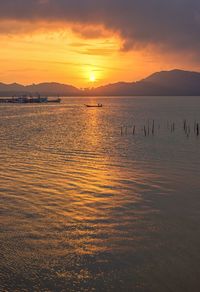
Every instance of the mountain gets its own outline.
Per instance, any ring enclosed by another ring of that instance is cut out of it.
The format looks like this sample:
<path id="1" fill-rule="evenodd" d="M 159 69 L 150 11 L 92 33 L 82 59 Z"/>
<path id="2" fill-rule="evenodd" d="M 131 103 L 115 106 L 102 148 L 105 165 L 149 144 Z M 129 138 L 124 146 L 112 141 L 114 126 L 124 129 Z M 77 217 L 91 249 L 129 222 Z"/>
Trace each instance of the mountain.
<path id="1" fill-rule="evenodd" d="M 23 90 L 24 86 L 16 83 L 10 84 L 8 84 L 0 83 L 0 92 L 13 91 L 19 91 Z"/>
<path id="2" fill-rule="evenodd" d="M 34 93 L 39 93 L 43 95 L 70 95 L 74 96 L 76 95 L 80 95 L 80 90 L 70 85 L 62 84 L 53 82 L 51 83 L 43 83 L 26 86 L 26 90 L 29 92 Z"/>
<path id="3" fill-rule="evenodd" d="M 200 95 L 200 73 L 180 70 L 174 70 L 170 71 L 164 71 L 155 73 L 145 79 L 144 82 L 146 84 L 151 84 L 154 89 L 158 89 L 164 90 L 165 94 L 170 95 L 187 95 L 185 96 L 194 95 Z"/>
<path id="4" fill-rule="evenodd" d="M 99 87 L 91 89 L 86 89 L 82 90 L 77 88 L 70 85 L 62 84 L 53 82 L 51 83 L 46 83 L 34 84 L 26 86 L 21 85 L 16 83 L 8 84 L 0 83 L 0 96 L 8 96 L 26 94 L 37 94 L 53 96 L 57 95 L 64 96 L 84 96 L 88 95 L 105 96 L 175 96 L 200 96 L 200 73 L 180 70 L 165 71 L 157 72 L 144 79 L 140 81 L 134 82 L 120 82 Z"/>
<path id="5" fill-rule="evenodd" d="M 157 72 L 142 80 L 137 82 L 127 83 L 120 82 L 99 87 L 89 92 L 98 95 L 111 95 L 116 96 L 114 95 L 141 96 L 167 96 L 165 95 L 174 96 L 182 95 L 187 96 L 194 96 L 192 95 L 200 96 L 200 73 L 194 72 L 185 71 L 175 69 L 177 70 Z"/>
<path id="6" fill-rule="evenodd" d="M 60 95 L 64 96 L 65 94 L 66 96 L 73 95 L 71 96 L 81 95 L 81 91 L 75 87 L 74 87 L 70 85 L 62 84 L 53 82 L 51 83 L 45 83 L 35 84 L 24 86 L 16 83 L 10 84 L 8 84 L 0 83 L 0 96 L 11 96 L 15 95 L 32 94 L 36 94 L 54 96 Z"/>

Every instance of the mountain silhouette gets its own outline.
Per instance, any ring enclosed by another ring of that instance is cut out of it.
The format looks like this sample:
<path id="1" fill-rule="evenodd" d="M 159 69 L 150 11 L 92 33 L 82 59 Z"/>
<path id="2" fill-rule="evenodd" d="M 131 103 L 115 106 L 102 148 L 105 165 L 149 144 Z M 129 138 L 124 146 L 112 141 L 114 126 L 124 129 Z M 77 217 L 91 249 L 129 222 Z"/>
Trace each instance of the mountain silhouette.
<path id="1" fill-rule="evenodd" d="M 4 96 L 7 97 L 15 95 L 22 95 L 27 94 L 38 95 L 36 94 L 54 96 L 61 95 L 66 96 L 70 95 L 74 96 L 82 94 L 81 93 L 81 91 L 75 87 L 70 85 L 63 84 L 52 82 L 46 83 L 35 84 L 24 86 L 16 83 L 10 84 L 8 84 L 0 83 L 0 96 Z"/>
<path id="2" fill-rule="evenodd" d="M 176 69 L 177 70 L 165 71 L 157 72 L 144 79 L 140 81 L 134 82 L 119 82 L 102 86 L 95 88 L 82 90 L 70 85 L 57 83 L 53 82 L 49 83 L 45 83 L 35 84 L 24 86 L 16 83 L 8 84 L 0 83 L 0 96 L 9 96 L 27 94 L 37 94 L 53 96 L 59 95 L 64 96 L 84 96 L 88 95 L 105 96 L 200 96 L 200 73 L 196 72 L 185 71 Z"/>
<path id="3" fill-rule="evenodd" d="M 115 95 L 119 96 L 123 95 L 130 96 L 168 96 L 166 95 L 173 96 L 194 96 L 192 95 L 200 96 L 200 73 L 180 70 L 165 71 L 157 72 L 144 79 L 140 81 L 130 83 L 124 82 L 120 82 L 99 87 L 93 90 L 93 94 L 100 95 L 111 95 L 115 96 Z"/>

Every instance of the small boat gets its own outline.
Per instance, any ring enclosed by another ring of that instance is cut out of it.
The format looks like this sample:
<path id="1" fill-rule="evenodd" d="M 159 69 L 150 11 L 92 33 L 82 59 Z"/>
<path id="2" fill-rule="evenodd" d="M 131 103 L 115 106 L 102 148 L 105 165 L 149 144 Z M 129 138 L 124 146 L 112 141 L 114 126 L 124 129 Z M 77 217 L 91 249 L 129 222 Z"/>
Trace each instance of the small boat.
<path id="1" fill-rule="evenodd" d="M 104 106 L 102 104 L 92 105 L 85 104 L 86 107 L 91 108 L 100 108 Z"/>
<path id="2" fill-rule="evenodd" d="M 61 102 L 61 98 L 56 98 L 58 99 L 48 99 L 48 101 L 46 102 L 51 103 L 60 103 Z"/>

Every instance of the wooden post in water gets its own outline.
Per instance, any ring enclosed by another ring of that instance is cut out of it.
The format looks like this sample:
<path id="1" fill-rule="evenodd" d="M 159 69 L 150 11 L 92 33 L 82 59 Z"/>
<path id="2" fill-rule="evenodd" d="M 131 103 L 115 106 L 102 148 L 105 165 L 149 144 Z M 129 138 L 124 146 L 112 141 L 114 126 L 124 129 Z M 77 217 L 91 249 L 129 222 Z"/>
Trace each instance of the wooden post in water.
<path id="1" fill-rule="evenodd" d="M 175 125 L 174 121 L 171 125 L 171 132 L 174 132 L 175 130 Z"/>
<path id="2" fill-rule="evenodd" d="M 155 123 L 153 119 L 152 130 L 152 135 L 154 135 L 154 133 Z"/>
<path id="3" fill-rule="evenodd" d="M 146 136 L 147 135 L 146 128 L 144 125 L 144 135 Z"/>
<path id="4" fill-rule="evenodd" d="M 184 132 L 187 133 L 187 122 L 188 121 L 184 120 Z"/>
<path id="5" fill-rule="evenodd" d="M 134 124 L 133 129 L 133 135 L 135 135 L 135 128 L 136 128 Z"/>
<path id="6" fill-rule="evenodd" d="M 190 134 L 190 125 L 188 125 L 188 138 Z"/>
<path id="7" fill-rule="evenodd" d="M 197 136 L 199 136 L 199 124 L 197 122 L 196 131 Z"/>
<path id="8" fill-rule="evenodd" d="M 194 124 L 194 134 L 196 131 L 196 127 L 197 123 L 195 119 Z"/>

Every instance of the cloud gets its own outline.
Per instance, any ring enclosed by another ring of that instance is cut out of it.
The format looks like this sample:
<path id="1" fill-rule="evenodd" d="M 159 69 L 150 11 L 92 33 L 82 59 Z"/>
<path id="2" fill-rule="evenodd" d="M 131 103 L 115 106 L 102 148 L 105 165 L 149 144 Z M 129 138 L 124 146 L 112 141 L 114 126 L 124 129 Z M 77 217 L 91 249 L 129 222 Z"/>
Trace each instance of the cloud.
<path id="1" fill-rule="evenodd" d="M 5 0 L 0 0 L 0 21 L 14 21 L 19 23 L 28 22 L 34 22 L 34 25 L 42 26 L 48 23 L 65 26 L 70 24 L 74 26 L 74 30 L 80 34 L 85 38 L 97 37 L 102 35 L 102 27 L 119 35 L 123 41 L 123 50 L 128 50 L 139 47 L 154 46 L 162 50 L 188 51 L 198 53 L 200 46 L 200 0 Z M 7 30 L 10 30 L 8 25 Z"/>
<path id="2" fill-rule="evenodd" d="M 72 31 L 77 34 L 79 35 L 83 38 L 88 39 L 94 39 L 107 37 L 109 36 L 108 32 L 101 26 L 99 25 L 93 26 L 95 25 L 86 25 L 84 26 L 80 24 L 76 24 L 72 26 Z"/>

